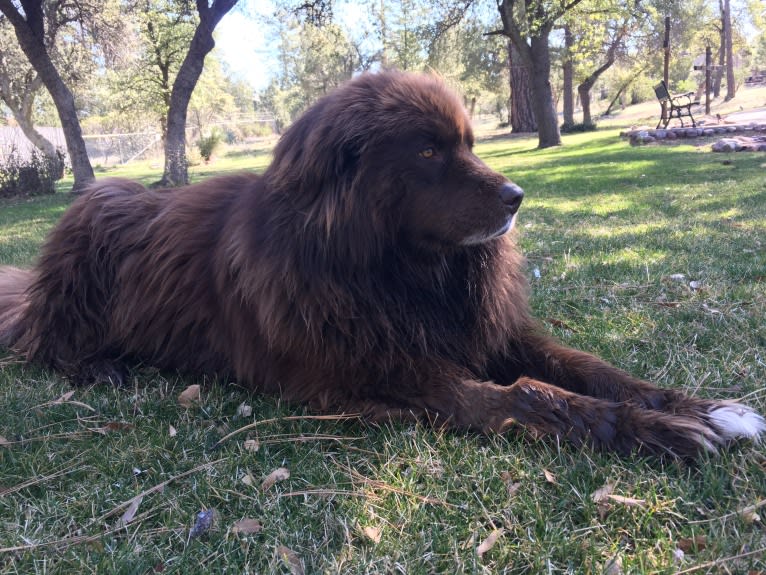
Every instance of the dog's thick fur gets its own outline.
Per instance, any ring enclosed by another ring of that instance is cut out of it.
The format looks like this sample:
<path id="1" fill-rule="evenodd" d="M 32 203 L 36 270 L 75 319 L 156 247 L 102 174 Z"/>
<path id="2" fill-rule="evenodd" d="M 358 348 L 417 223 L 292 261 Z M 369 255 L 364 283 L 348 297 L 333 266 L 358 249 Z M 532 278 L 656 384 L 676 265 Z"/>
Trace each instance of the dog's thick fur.
<path id="1" fill-rule="evenodd" d="M 126 362 L 140 362 L 168 369 L 215 374 L 326 411 L 362 413 L 376 420 L 392 417 L 420 418 L 450 427 L 500 431 L 519 423 L 536 434 L 552 434 L 611 450 L 691 456 L 738 436 L 758 437 L 765 427 L 761 417 L 745 406 L 694 398 L 638 380 L 591 355 L 564 347 L 543 333 L 530 316 L 522 261 L 508 230 L 521 199 L 521 190 L 490 169 L 473 154 L 471 125 L 458 99 L 435 77 L 390 72 L 362 75 L 318 102 L 285 133 L 275 150 L 272 164 L 264 174 L 221 177 L 180 189 L 152 191 L 126 180 L 99 181 L 72 205 L 47 240 L 38 264 L 31 272 L 5 267 L 0 274 L 0 342 L 25 358 L 62 371 L 76 383 L 121 379 Z"/>

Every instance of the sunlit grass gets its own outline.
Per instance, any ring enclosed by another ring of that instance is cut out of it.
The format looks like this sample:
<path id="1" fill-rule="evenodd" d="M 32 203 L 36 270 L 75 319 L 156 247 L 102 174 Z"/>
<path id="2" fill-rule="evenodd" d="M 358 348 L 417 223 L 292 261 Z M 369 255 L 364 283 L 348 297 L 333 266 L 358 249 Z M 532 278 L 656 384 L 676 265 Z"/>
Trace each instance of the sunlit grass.
<path id="1" fill-rule="evenodd" d="M 60 376 L 32 367 L 5 365 L 0 376 L 0 435 L 11 443 L 0 448 L 0 573 L 291 573 L 276 549 L 283 545 L 296 553 L 308 573 L 600 573 L 618 556 L 624 573 L 672 573 L 697 566 L 700 573 L 756 573 L 766 570 L 762 552 L 731 558 L 765 548 L 763 523 L 739 512 L 766 499 L 766 455 L 762 447 L 739 445 L 695 465 L 617 457 L 514 434 L 490 437 L 443 432 L 418 426 L 278 419 L 305 412 L 275 399 L 251 396 L 240 388 L 140 368 L 125 389 L 102 387 L 77 390 L 70 403 L 49 403 L 70 390 Z M 763 154 L 718 155 L 688 144 L 632 148 L 613 130 L 565 136 L 563 148 L 540 151 L 534 138 L 499 139 L 478 143 L 477 153 L 527 191 L 518 222 L 519 240 L 527 256 L 533 307 L 546 327 L 570 345 L 596 352 L 634 374 L 705 397 L 737 398 L 766 411 L 766 184 Z M 29 264 L 44 236 L 72 199 L 63 193 L 50 197 L 4 204 L 0 212 L 0 264 Z M 239 151 L 191 169 L 193 179 L 245 169 L 263 170 L 269 159 L 268 146 Z M 161 166 L 150 162 L 108 170 L 97 175 L 128 177 L 150 184 L 160 178 Z M 207 536 L 189 539 L 196 512 L 211 506 L 219 511 L 219 522 Z M 590 496 L 607 482 L 616 482 L 615 493 L 643 503 L 599 507 Z M 115 528 L 127 500 L 170 479 L 164 488 L 145 495 L 129 527 Z M 175 398 L 190 382 L 203 384 L 202 402 L 198 408 L 182 409 Z M 263 492 L 259 481 L 277 466 L 290 468 L 290 478 Z M 258 518 L 264 529 L 250 536 L 229 530 L 242 517 Z M 246 424 L 278 418 L 212 449 L 221 436 Z M 496 528 L 504 531 L 492 549 L 479 558 L 475 548 Z M 677 553 L 691 538 L 702 536 L 704 548 Z M 253 407 L 251 417 L 236 414 L 242 402 Z M 259 451 L 245 449 L 246 438 L 259 440 Z M 720 568 L 703 565 L 722 560 Z"/>

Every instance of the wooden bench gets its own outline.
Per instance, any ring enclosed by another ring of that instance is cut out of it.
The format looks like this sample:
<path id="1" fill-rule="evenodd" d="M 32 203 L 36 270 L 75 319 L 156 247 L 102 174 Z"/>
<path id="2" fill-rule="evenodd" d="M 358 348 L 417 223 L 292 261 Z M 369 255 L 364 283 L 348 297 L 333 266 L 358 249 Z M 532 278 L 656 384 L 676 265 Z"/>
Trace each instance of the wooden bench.
<path id="1" fill-rule="evenodd" d="M 654 87 L 655 94 L 662 108 L 661 116 L 656 128 L 658 128 L 662 125 L 665 129 L 672 118 L 676 118 L 680 120 L 682 128 L 684 125 L 683 117 L 688 117 L 691 121 L 693 127 L 697 127 L 691 112 L 691 106 L 699 105 L 699 101 L 693 101 L 694 92 L 672 95 L 670 94 L 664 81 L 662 81 Z"/>

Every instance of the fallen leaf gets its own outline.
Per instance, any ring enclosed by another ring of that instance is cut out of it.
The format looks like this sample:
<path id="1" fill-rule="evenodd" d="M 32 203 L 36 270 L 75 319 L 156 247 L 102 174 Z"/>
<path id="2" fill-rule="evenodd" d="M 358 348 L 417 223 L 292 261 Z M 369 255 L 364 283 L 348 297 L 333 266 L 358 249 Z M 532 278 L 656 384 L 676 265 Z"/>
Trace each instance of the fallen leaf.
<path id="1" fill-rule="evenodd" d="M 243 403 L 238 406 L 236 413 L 237 417 L 248 417 L 252 415 L 252 406 Z"/>
<path id="2" fill-rule="evenodd" d="M 610 494 L 607 496 L 609 500 L 628 506 L 643 506 L 647 503 L 645 500 L 632 498 L 613 494 Z"/>
<path id="3" fill-rule="evenodd" d="M 214 527 L 219 515 L 216 509 L 212 508 L 199 512 L 195 517 L 195 522 L 189 534 L 189 538 L 195 538 L 205 534 Z"/>
<path id="4" fill-rule="evenodd" d="M 623 573 L 622 566 L 622 561 L 621 556 L 615 556 L 607 562 L 604 568 L 603 573 L 605 575 L 620 575 Z"/>
<path id="5" fill-rule="evenodd" d="M 702 288 L 704 284 L 700 281 L 693 280 L 689 282 L 689 287 L 693 290 L 698 290 Z"/>
<path id="6" fill-rule="evenodd" d="M 253 453 L 258 451 L 260 447 L 260 443 L 256 440 L 250 439 L 244 442 L 243 446 L 246 451 L 253 452 Z"/>
<path id="7" fill-rule="evenodd" d="M 514 496 L 516 492 L 520 489 L 522 485 L 521 482 L 515 482 L 512 475 L 509 472 L 505 471 L 501 472 L 500 476 L 502 480 L 505 484 L 509 496 Z"/>
<path id="8" fill-rule="evenodd" d="M 168 433 L 171 438 L 176 436 L 177 435 L 177 431 L 175 427 L 173 425 L 169 425 Z"/>
<path id="9" fill-rule="evenodd" d="M 759 514 L 755 510 L 755 506 L 747 507 L 740 511 L 740 516 L 746 523 L 751 524 L 756 523 L 761 521 Z"/>
<path id="10" fill-rule="evenodd" d="M 371 540 L 376 544 L 380 542 L 382 533 L 380 528 L 371 526 L 368 526 L 363 529 L 364 534 Z"/>
<path id="11" fill-rule="evenodd" d="M 256 483 L 252 475 L 248 472 L 241 477 L 240 480 L 243 484 L 250 486 L 252 486 Z"/>
<path id="12" fill-rule="evenodd" d="M 52 401 L 51 404 L 58 404 L 66 402 L 70 400 L 73 396 L 75 392 L 75 390 L 71 390 L 58 398 Z"/>
<path id="13" fill-rule="evenodd" d="M 599 503 L 605 500 L 613 491 L 616 485 L 616 482 L 607 482 L 606 484 L 592 493 L 591 498 L 595 503 Z"/>
<path id="14" fill-rule="evenodd" d="M 504 533 L 504 529 L 500 528 L 501 529 L 496 529 L 491 532 L 488 537 L 483 540 L 476 549 L 476 553 L 480 558 L 495 545 L 497 541 Z"/>
<path id="15" fill-rule="evenodd" d="M 292 575 L 304 575 L 304 569 L 299 556 L 292 550 L 282 545 L 277 547 L 277 554 L 282 561 L 288 566 Z"/>
<path id="16" fill-rule="evenodd" d="M 0 446 L 7 446 L 11 444 L 11 442 L 7 440 L 4 436 L 0 436 Z"/>
<path id="17" fill-rule="evenodd" d="M 93 428 L 89 428 L 90 432 L 99 433 L 105 435 L 108 433 L 118 431 L 122 431 L 134 428 L 134 425 L 129 423 L 123 422 L 110 422 L 101 427 Z"/>
<path id="18" fill-rule="evenodd" d="M 286 468 L 282 467 L 276 469 L 269 474 L 264 480 L 261 486 L 261 490 L 265 491 L 272 487 L 276 482 L 288 479 L 290 476 L 290 471 Z"/>
<path id="19" fill-rule="evenodd" d="M 133 499 L 133 500 L 126 510 L 120 518 L 117 523 L 118 527 L 127 525 L 129 523 L 134 519 L 138 509 L 143 499 L 143 495 L 140 495 Z"/>
<path id="20" fill-rule="evenodd" d="M 235 522 L 231 529 L 232 533 L 236 533 L 249 534 L 257 533 L 262 530 L 262 525 L 258 520 L 249 518 L 244 518 L 236 522 Z"/>
<path id="21" fill-rule="evenodd" d="M 553 473 L 546 469 L 543 469 L 543 471 L 545 478 L 547 482 L 553 484 L 557 484 L 556 477 Z"/>
<path id="22" fill-rule="evenodd" d="M 508 494 L 510 497 L 514 496 L 521 487 L 522 486 L 521 482 L 512 482 L 507 484 L 507 490 Z"/>
<path id="23" fill-rule="evenodd" d="M 706 548 L 706 536 L 701 535 L 690 538 L 683 538 L 678 541 L 677 546 L 679 549 L 685 553 L 692 553 L 702 551 Z"/>
<path id="24" fill-rule="evenodd" d="M 187 387 L 178 397 L 178 403 L 183 407 L 188 409 L 199 403 L 200 399 L 200 386 L 196 384 Z"/>

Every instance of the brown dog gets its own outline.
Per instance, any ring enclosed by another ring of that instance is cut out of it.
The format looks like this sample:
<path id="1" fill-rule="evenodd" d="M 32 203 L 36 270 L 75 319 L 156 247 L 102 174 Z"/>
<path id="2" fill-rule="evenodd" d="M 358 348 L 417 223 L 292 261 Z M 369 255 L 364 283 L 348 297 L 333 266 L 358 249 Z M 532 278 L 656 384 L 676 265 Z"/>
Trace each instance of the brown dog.
<path id="1" fill-rule="evenodd" d="M 457 98 L 435 77 L 388 72 L 362 75 L 318 102 L 285 133 L 275 150 L 272 164 L 264 174 L 221 177 L 180 189 L 149 191 L 133 182 L 114 180 L 99 182 L 73 204 L 47 239 L 40 261 L 31 272 L 6 267 L 0 274 L 0 342 L 26 358 L 62 371 L 77 383 L 121 379 L 125 362 L 142 362 L 164 368 L 221 375 L 324 411 L 359 412 L 372 418 L 415 417 L 458 428 L 501 431 L 517 423 L 537 434 L 556 435 L 605 449 L 691 456 L 737 437 L 757 438 L 766 428 L 762 416 L 739 404 L 697 399 L 634 378 L 591 355 L 564 347 L 543 333 L 530 316 L 522 261 L 509 232 L 524 192 L 488 167 L 473 154 L 471 124 Z"/>

